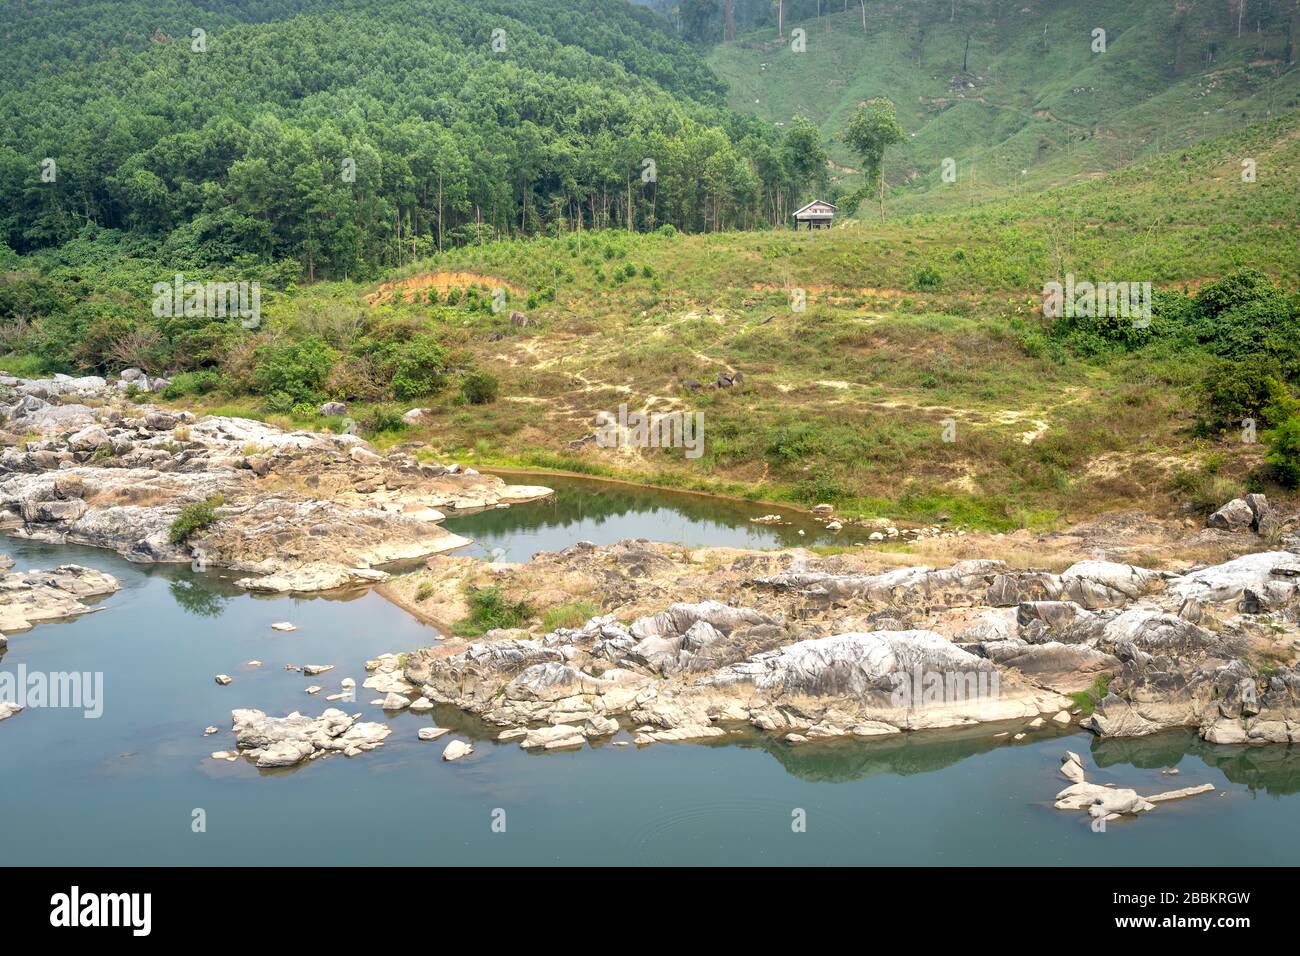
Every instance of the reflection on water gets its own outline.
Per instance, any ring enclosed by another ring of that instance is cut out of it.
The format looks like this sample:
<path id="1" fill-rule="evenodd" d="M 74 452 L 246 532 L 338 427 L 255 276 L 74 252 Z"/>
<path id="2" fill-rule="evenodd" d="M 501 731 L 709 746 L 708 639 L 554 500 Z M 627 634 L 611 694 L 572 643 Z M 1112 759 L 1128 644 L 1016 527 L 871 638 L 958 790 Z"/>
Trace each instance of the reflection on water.
<path id="1" fill-rule="evenodd" d="M 1222 772 L 1227 780 L 1243 785 L 1252 791 L 1261 791 L 1274 795 L 1292 795 L 1300 792 L 1300 751 L 1289 745 L 1252 746 L 1210 744 L 1188 728 L 1140 738 L 1094 740 L 1091 749 L 1093 759 L 1101 768 L 1124 764 L 1140 768 L 1164 769 L 1177 767 L 1186 757 L 1194 758 Z"/>
<path id="2" fill-rule="evenodd" d="M 512 483 L 545 485 L 557 491 L 552 499 L 448 519 L 446 528 L 476 541 L 465 553 L 523 562 L 538 551 L 557 551 L 582 540 L 606 544 L 625 539 L 643 538 L 692 546 L 726 546 L 757 549 L 819 544 L 845 545 L 863 542 L 869 532 L 851 527 L 834 534 L 805 513 L 763 505 L 617 483 L 531 473 L 502 475 Z M 753 523 L 753 519 L 778 512 L 787 523 L 773 525 Z"/>

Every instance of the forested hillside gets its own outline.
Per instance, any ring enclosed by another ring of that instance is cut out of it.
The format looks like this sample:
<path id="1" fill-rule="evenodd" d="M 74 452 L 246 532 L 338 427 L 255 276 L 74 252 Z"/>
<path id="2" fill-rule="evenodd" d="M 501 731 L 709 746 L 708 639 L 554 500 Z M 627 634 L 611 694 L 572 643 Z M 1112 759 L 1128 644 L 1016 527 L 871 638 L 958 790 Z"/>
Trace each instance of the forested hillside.
<path id="1" fill-rule="evenodd" d="M 132 253 L 154 254 L 179 269 L 201 270 L 228 262 L 296 278 L 363 276 L 449 246 L 503 236 L 603 227 L 705 229 L 753 227 L 770 220 L 779 204 L 824 171 L 811 130 L 782 130 L 726 110 L 719 81 L 658 15 L 616 0 L 270 0 L 192 3 L 175 0 L 56 1 L 6 3 L 0 26 L 0 129 L 0 240 L 19 254 L 39 253 L 78 239 L 107 245 L 98 230 L 112 230 Z"/>
<path id="2" fill-rule="evenodd" d="M 1300 107 L 1300 0 L 1162 0 L 1146 3 L 1103 0 L 784 0 L 784 28 L 778 28 L 776 3 L 735 0 L 736 39 L 724 43 L 722 0 L 686 0 L 672 9 L 709 11 L 702 21 L 676 18 L 681 35 L 713 47 L 709 62 L 729 86 L 732 106 L 781 125 L 800 117 L 816 122 L 833 161 L 836 195 L 857 186 L 860 161 L 841 138 L 848 119 L 863 99 L 887 96 L 896 106 L 908 139 L 886 156 L 886 172 L 896 211 L 958 206 L 1089 177 L 1151 155 L 1184 149 L 1196 142 Z M 944 159 L 955 161 L 948 180 L 943 179 Z"/>

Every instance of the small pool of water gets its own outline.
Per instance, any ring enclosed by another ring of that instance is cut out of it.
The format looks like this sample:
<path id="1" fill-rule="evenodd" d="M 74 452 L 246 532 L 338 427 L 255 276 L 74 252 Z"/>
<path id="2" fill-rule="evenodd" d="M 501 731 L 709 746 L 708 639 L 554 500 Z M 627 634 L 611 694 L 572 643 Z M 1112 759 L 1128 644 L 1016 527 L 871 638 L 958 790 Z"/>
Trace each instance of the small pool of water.
<path id="1" fill-rule="evenodd" d="M 584 540 L 603 546 L 620 540 L 641 538 L 689 546 L 722 546 L 752 549 L 821 545 L 849 545 L 866 542 L 869 530 L 848 527 L 833 533 L 805 512 L 771 505 L 598 480 L 533 473 L 499 473 L 508 483 L 547 486 L 557 491 L 553 498 L 505 509 L 495 509 L 446 520 L 445 527 L 475 541 L 464 553 L 510 561 L 525 561 L 538 551 L 556 551 Z M 753 519 L 775 514 L 782 518 L 781 524 L 754 523 Z"/>
<path id="2" fill-rule="evenodd" d="M 529 755 L 455 710 L 386 716 L 363 689 L 348 710 L 394 727 L 385 747 L 354 759 L 335 757 L 290 770 L 261 772 L 245 761 L 213 762 L 210 752 L 232 748 L 231 708 L 318 714 L 343 677 L 363 680 L 365 659 L 431 644 L 439 635 L 371 592 L 325 598 L 256 597 L 234 587 L 229 575 L 133 564 L 105 551 L 0 539 L 0 548 L 25 568 L 76 562 L 117 575 L 124 589 L 99 601 L 97 613 L 12 635 L 0 671 L 100 672 L 104 682 L 103 716 L 91 721 L 75 710 L 30 709 L 0 724 L 0 864 L 300 864 L 304 865 L 827 864 L 1295 865 L 1300 851 L 1289 835 L 1300 829 L 1300 756 L 1291 748 L 1214 747 L 1182 732 L 1134 741 L 1097 741 L 1085 733 L 993 739 L 984 730 L 906 735 L 887 740 L 794 746 L 757 734 L 725 743 L 593 747 L 574 752 Z M 456 519 L 457 531 L 480 534 L 479 552 L 502 547 L 513 560 L 587 539 L 603 543 L 631 536 L 716 544 L 775 545 L 787 529 L 750 525 L 731 504 L 628 488 L 606 503 L 604 486 L 574 488 L 565 483 L 556 501 Z M 1084 814 L 1055 811 L 1050 798 L 1066 784 L 1055 769 L 1066 748 L 1082 754 L 1091 779 L 1153 792 L 1209 782 L 1220 789 L 1093 833 Z M 420 742 L 418 728 L 443 725 L 476 745 L 476 755 L 453 765 L 440 761 L 443 742 Z M 335 670 L 313 679 L 283 668 L 304 663 L 335 664 Z M 206 817 L 206 833 L 192 831 L 196 810 Z M 271 622 L 295 622 L 295 632 L 273 632 Z M 213 683 L 218 672 L 235 678 L 227 688 Z M 319 697 L 304 693 L 312 682 L 327 688 Z"/>

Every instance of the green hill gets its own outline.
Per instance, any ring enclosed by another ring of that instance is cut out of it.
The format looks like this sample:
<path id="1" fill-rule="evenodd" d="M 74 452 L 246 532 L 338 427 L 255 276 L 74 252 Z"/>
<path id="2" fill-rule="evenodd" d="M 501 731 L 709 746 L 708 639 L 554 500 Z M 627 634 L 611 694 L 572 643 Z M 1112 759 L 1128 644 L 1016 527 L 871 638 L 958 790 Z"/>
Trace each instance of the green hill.
<path id="1" fill-rule="evenodd" d="M 64 2 L 32 7 L 53 20 L 8 19 L 0 36 L 23 68 L 0 81 L 2 219 L 12 250 L 0 245 L 0 368 L 25 374 L 119 371 L 128 364 L 171 379 L 166 401 L 305 425 L 343 427 L 317 410 L 325 399 L 344 401 L 362 434 L 379 444 L 409 443 L 418 454 L 482 465 L 549 466 L 800 503 L 833 500 L 843 511 L 1007 529 L 1127 508 L 1201 507 L 1284 476 L 1264 466 L 1264 445 L 1233 438 L 1243 416 L 1300 430 L 1293 394 L 1300 379 L 1300 122 L 1276 16 L 1250 36 L 1224 38 L 1208 72 L 1195 66 L 1223 16 L 1197 6 L 1182 33 L 1183 66 L 1161 75 L 1160 42 L 1177 38 L 1155 12 L 1130 13 L 1146 26 L 1113 32 L 1104 62 L 1065 44 L 1064 67 L 1040 64 L 1033 43 L 1088 32 L 1080 2 L 965 0 L 958 4 L 868 4 L 869 16 L 902 18 L 879 38 L 851 39 L 843 11 L 810 28 L 808 53 L 767 55 L 752 35 L 712 52 L 736 107 L 785 94 L 786 105 L 757 118 L 728 109 L 702 59 L 653 14 L 608 0 L 362 0 L 219 3 L 210 62 L 187 52 L 188 22 L 203 10 L 178 3 L 160 36 L 140 6 Z M 818 128 L 790 124 L 805 109 L 827 136 L 862 96 L 893 95 L 913 136 L 890 156 L 893 213 L 814 233 L 762 228 L 770 198 L 809 191 L 795 172 Z M 700 411 L 706 416 L 705 454 L 693 460 L 674 450 L 607 451 L 590 441 L 596 415 L 626 405 L 645 412 Z M 1044 284 L 1070 274 L 1087 281 L 1153 283 L 1157 305 L 1150 324 L 1043 316 Z M 175 275 L 262 280 L 261 321 L 248 328 L 223 316 L 151 314 L 151 287 Z M 649 142 L 664 161 L 657 184 L 628 183 Z M 954 84 L 951 60 L 971 25 L 971 78 Z M 482 43 L 504 17 L 513 53 L 499 60 Z M 335 180 L 341 150 L 367 171 L 345 189 Z M 752 96 L 728 71 L 748 64 L 770 92 Z M 598 11 L 614 35 L 587 36 L 575 12 Z M 31 182 L 47 152 L 61 156 L 58 183 Z M 958 183 L 937 182 L 939 158 L 958 159 Z M 985 171 L 1025 163 L 1016 188 Z M 839 59 L 813 56 L 819 40 L 844 43 Z M 95 43 L 70 43 L 54 26 L 70 23 Z M 430 410 L 415 427 L 400 418 L 412 405 Z"/>
<path id="2" fill-rule="evenodd" d="M 1228 4 L 1212 0 L 1142 4 L 1113 0 L 958 4 L 955 19 L 948 0 L 872 0 L 866 4 L 867 32 L 856 7 L 813 17 L 811 4 L 788 4 L 785 40 L 770 25 L 713 48 L 708 61 L 728 85 L 730 105 L 780 125 L 802 115 L 819 125 L 841 187 L 854 187 L 857 161 L 836 138 L 852 112 L 865 98 L 892 98 L 911 138 L 888 155 L 887 175 L 898 210 L 945 208 L 992 195 L 1037 189 L 1091 176 L 1153 154 L 1180 150 L 1197 141 L 1300 107 L 1300 7 L 1282 0 L 1250 2 L 1241 38 Z M 957 183 L 941 180 L 943 159 L 957 160 Z M 792 51 L 794 29 L 806 30 L 806 52 Z M 1095 28 L 1106 29 L 1106 52 L 1093 52 Z"/>
<path id="3" fill-rule="evenodd" d="M 20 254 L 37 253 L 111 229 L 189 272 L 237 263 L 244 271 L 315 278 L 368 274 L 449 245 L 511 235 L 608 226 L 693 229 L 755 226 L 759 190 L 799 190 L 798 171 L 779 164 L 756 167 L 748 157 L 782 147 L 782 131 L 724 108 L 718 78 L 653 13 L 615 0 L 303 0 L 192 3 L 182 0 L 57 0 L 7 3 L 0 12 L 0 129 L 0 241 Z"/>
<path id="4" fill-rule="evenodd" d="M 983 205 L 976 211 L 910 216 L 822 231 L 647 235 L 616 230 L 461 247 L 397 270 L 378 286 L 331 282 L 267 297 L 263 329 L 228 340 L 220 357 L 177 379 L 178 401 L 320 426 L 315 400 L 345 399 L 367 435 L 381 444 L 409 441 L 429 455 L 475 463 L 554 467 L 802 503 L 833 499 L 843 511 L 1006 529 L 1131 507 L 1162 508 L 1183 500 L 1199 507 L 1243 488 L 1264 449 L 1221 435 L 1203 381 L 1216 368 L 1247 382 L 1252 365 L 1225 363 L 1225 355 L 1270 362 L 1263 322 L 1271 314 L 1292 343 L 1300 339 L 1300 112 L 1075 185 Z M 1100 281 L 1152 281 L 1162 295 L 1152 329 L 1134 336 L 1121 326 L 1066 327 L 1042 317 L 1043 283 L 1067 272 Z M 703 411 L 706 422 L 705 454 L 692 461 L 671 450 L 618 453 L 582 443 L 597 414 L 623 405 L 654 412 Z M 417 402 L 433 411 L 426 424 L 404 429 L 397 416 L 417 398 L 389 391 L 390 371 L 418 362 L 405 343 L 438 342 L 434 387 Z M 1227 351 L 1214 337 L 1200 342 L 1195 308 L 1240 298 L 1247 344 Z M 1223 278 L 1247 266 L 1265 270 L 1261 284 Z M 1259 181 L 1241 182 L 1241 155 L 1257 158 Z M 737 386 L 712 388 L 720 371 L 743 373 Z M 491 307 L 495 289 L 509 290 L 507 309 Z M 522 328 L 508 318 L 516 308 L 530 317 Z M 495 384 L 487 401 L 480 391 L 483 376 Z M 1181 294 L 1209 288 L 1204 301 Z M 956 441 L 941 438 L 949 421 Z"/>

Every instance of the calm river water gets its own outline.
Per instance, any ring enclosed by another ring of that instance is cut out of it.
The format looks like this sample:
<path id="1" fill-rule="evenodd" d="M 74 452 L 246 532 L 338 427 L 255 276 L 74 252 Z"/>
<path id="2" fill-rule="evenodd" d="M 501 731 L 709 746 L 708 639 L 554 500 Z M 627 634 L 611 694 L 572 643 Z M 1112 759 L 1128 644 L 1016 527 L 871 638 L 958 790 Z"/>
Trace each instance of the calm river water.
<path id="1" fill-rule="evenodd" d="M 103 672 L 104 715 L 86 720 L 80 711 L 32 708 L 0 724 L 0 864 L 388 864 L 392 865 L 595 864 L 1062 864 L 1297 864 L 1300 851 L 1300 754 L 1289 748 L 1214 747 L 1185 732 L 1133 741 L 1098 742 L 1086 733 L 991 739 L 986 731 L 918 734 L 884 741 L 790 745 L 761 736 L 720 744 L 657 744 L 647 748 L 598 746 L 574 752 L 527 754 L 456 711 L 385 716 L 361 689 L 353 711 L 394 726 L 386 746 L 354 759 L 335 757 L 287 771 L 260 772 L 248 763 L 209 760 L 211 751 L 232 748 L 231 708 L 319 713 L 343 676 L 363 680 L 365 659 L 431 644 L 439 635 L 372 593 L 330 598 L 253 597 L 218 573 L 131 564 L 108 552 L 0 539 L 0 548 L 25 568 L 76 562 L 114 573 L 124 589 L 100 601 L 97 613 L 11 636 L 0 670 Z M 772 527 L 748 521 L 772 508 L 581 481 L 538 478 L 559 491 L 556 500 L 454 519 L 447 526 L 476 540 L 469 552 L 518 559 L 583 540 L 607 543 L 627 537 L 759 548 L 827 540 L 811 522 Z M 1090 778 L 1151 792 L 1210 782 L 1220 789 L 1093 833 L 1084 814 L 1053 810 L 1051 797 L 1066 784 L 1055 769 L 1066 748 L 1082 754 Z M 451 765 L 440 760 L 443 744 L 419 742 L 415 731 L 435 722 L 476 743 L 476 755 Z M 283 667 L 303 663 L 334 663 L 336 670 L 310 680 Z M 299 630 L 280 634 L 268 625 L 291 620 Z M 196 809 L 206 817 L 206 832 L 192 832 Z M 315 698 L 303 692 L 314 681 L 327 689 Z M 218 672 L 235 678 L 227 688 L 213 683 Z M 791 827 L 797 814 L 807 819 L 805 833 Z M 220 735 L 202 737 L 206 725 L 221 727 Z"/>

